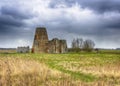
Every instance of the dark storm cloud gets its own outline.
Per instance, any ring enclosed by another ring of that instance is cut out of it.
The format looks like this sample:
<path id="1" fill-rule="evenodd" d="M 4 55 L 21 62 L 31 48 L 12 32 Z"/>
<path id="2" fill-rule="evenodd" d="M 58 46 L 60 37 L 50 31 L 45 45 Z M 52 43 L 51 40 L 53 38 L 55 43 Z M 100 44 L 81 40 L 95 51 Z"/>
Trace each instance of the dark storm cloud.
<path id="1" fill-rule="evenodd" d="M 2 7 L 1 8 L 1 14 L 4 15 L 12 17 L 16 19 L 28 19 L 32 17 L 32 15 L 30 15 L 30 14 L 26 9 L 25 11 L 20 9 L 19 7 L 15 8 L 16 7 L 4 6 Z"/>
<path id="2" fill-rule="evenodd" d="M 2 34 L 6 34 L 10 33 L 8 34 L 17 33 L 20 31 L 21 27 L 25 27 L 25 23 L 24 20 L 32 18 L 32 14 L 31 16 L 29 12 L 27 16 L 26 12 L 22 11 L 21 9 L 7 6 L 3 6 L 2 8 L 1 6 L 0 15 L 0 33 Z"/>
<path id="3" fill-rule="evenodd" d="M 58 0 L 51 2 L 50 7 L 54 8 L 58 7 L 56 6 L 60 4 L 65 4 L 70 7 L 71 6 L 72 6 L 77 3 L 78 5 L 79 3 L 82 8 L 86 8 L 96 11 L 94 12 L 102 13 L 112 11 L 116 11 L 120 12 L 120 1 L 118 0 L 89 0 L 91 1 L 85 0 Z"/>
<path id="4" fill-rule="evenodd" d="M 30 41 L 30 37 L 33 31 L 29 30 L 30 28 L 27 30 L 25 29 L 28 28 L 27 25 L 28 24 L 24 21 L 27 20 L 31 19 L 35 16 L 31 13 L 29 13 L 31 12 L 27 10 L 20 7 L 8 6 L 2 6 L 0 9 L 0 44 L 2 45 L 6 44 L 4 45 L 8 45 L 7 47 L 9 47 L 9 44 L 11 45 L 10 47 L 15 45 L 17 42 L 16 40 L 18 40 L 22 38 L 23 39 L 29 39 Z M 3 46 L 5 47 L 7 46 L 5 46 Z"/>
<path id="5" fill-rule="evenodd" d="M 120 11 L 120 1 L 118 0 L 89 0 L 91 1 L 85 0 L 78 0 L 79 3 L 83 8 L 87 8 L 86 7 L 96 11 L 97 12 L 102 13 L 110 11 Z M 77 0 L 76 0 L 76 1 L 77 1 Z"/>
<path id="6" fill-rule="evenodd" d="M 23 25 L 23 22 L 21 22 L 21 19 L 17 19 L 13 17 L 12 17 L 9 15 L 0 15 L 0 26 L 3 27 L 12 26 L 16 27 L 14 26 L 18 27 Z"/>
<path id="7" fill-rule="evenodd" d="M 111 18 L 112 20 L 107 21 L 105 26 L 107 27 L 105 28 L 108 28 L 113 29 L 111 28 L 115 29 L 119 29 L 120 31 L 120 22 L 119 24 L 120 20 L 120 16 L 117 16 L 117 19 Z"/>

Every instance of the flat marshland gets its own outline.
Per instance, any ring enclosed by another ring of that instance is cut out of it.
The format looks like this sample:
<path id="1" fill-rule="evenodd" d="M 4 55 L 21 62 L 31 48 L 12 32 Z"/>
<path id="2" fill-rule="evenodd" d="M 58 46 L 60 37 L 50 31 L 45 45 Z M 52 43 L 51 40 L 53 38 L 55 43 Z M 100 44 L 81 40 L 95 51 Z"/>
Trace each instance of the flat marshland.
<path id="1" fill-rule="evenodd" d="M 0 86 L 120 86 L 120 55 L 117 50 L 117 53 L 78 53 L 58 54 L 16 54 L 18 53 L 10 54 L 3 54 L 5 53 L 0 54 Z"/>

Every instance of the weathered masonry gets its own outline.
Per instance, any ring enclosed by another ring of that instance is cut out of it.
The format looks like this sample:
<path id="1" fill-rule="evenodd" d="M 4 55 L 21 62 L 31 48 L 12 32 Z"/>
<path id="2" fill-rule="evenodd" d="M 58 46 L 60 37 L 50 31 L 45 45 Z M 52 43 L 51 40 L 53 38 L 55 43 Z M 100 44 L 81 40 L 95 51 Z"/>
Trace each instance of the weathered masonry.
<path id="1" fill-rule="evenodd" d="M 48 43 L 48 37 L 46 29 L 43 27 L 39 28 L 37 28 L 35 34 L 33 45 L 33 48 L 32 48 L 35 53 L 43 53 L 47 52 L 47 48 L 46 44 Z"/>
<path id="2" fill-rule="evenodd" d="M 32 51 L 32 52 L 37 53 L 66 53 L 67 51 L 67 45 L 66 40 L 60 40 L 56 38 L 52 39 L 53 40 L 48 40 L 48 37 L 47 32 L 45 27 L 40 27 L 36 28 L 36 30 L 33 44 Z"/>
<path id="3" fill-rule="evenodd" d="M 60 40 L 56 38 L 55 38 L 50 41 L 48 41 L 48 52 L 51 53 L 63 53 L 67 52 L 67 47 L 66 40 Z"/>

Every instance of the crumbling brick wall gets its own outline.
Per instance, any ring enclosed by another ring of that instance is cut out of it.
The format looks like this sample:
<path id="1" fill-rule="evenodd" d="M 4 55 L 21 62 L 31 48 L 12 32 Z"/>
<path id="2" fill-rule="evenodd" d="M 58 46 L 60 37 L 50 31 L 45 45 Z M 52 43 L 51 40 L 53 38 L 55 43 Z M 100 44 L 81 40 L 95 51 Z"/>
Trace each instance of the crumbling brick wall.
<path id="1" fill-rule="evenodd" d="M 67 52 L 67 45 L 66 40 L 60 40 L 56 38 L 53 39 L 49 41 L 48 38 L 47 32 L 45 27 L 40 27 L 36 28 L 36 30 L 34 40 L 32 50 L 32 52 L 37 53 L 63 53 Z"/>
<path id="2" fill-rule="evenodd" d="M 39 53 L 46 53 L 47 52 L 47 48 L 46 44 L 48 43 L 48 37 L 47 33 L 46 28 L 42 27 L 40 27 L 36 28 L 36 30 L 34 39 L 33 46 L 34 52 Z"/>

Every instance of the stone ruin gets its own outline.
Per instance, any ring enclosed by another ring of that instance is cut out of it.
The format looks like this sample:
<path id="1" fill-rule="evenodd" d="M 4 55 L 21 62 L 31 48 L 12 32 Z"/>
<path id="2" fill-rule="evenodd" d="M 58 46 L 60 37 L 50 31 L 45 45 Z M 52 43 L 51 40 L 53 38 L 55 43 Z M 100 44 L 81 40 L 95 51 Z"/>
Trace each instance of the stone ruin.
<path id="1" fill-rule="evenodd" d="M 28 47 L 30 46 L 24 47 L 26 46 L 22 47 L 17 47 L 17 53 L 29 53 L 30 48 Z"/>
<path id="2" fill-rule="evenodd" d="M 53 40 L 48 40 L 48 37 L 47 32 L 45 27 L 40 27 L 36 28 L 36 30 L 33 44 L 32 49 L 32 53 L 66 53 L 67 51 L 67 45 L 66 40 L 60 40 L 56 38 L 52 39 Z"/>
<path id="3" fill-rule="evenodd" d="M 32 50 L 32 52 L 38 53 L 42 53 L 47 52 L 47 48 L 46 44 L 48 43 L 48 37 L 47 32 L 45 28 L 37 28 L 35 33 L 33 45 Z"/>
<path id="4" fill-rule="evenodd" d="M 66 40 L 60 40 L 56 38 L 53 39 L 49 41 L 48 42 L 48 52 L 51 53 L 65 53 L 67 51 L 67 47 Z"/>

